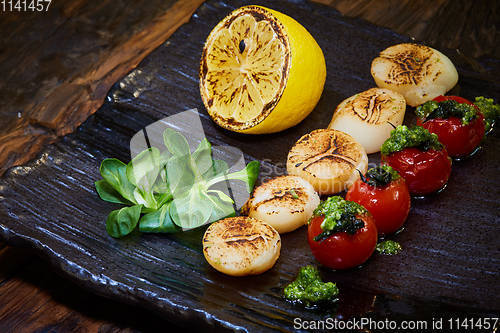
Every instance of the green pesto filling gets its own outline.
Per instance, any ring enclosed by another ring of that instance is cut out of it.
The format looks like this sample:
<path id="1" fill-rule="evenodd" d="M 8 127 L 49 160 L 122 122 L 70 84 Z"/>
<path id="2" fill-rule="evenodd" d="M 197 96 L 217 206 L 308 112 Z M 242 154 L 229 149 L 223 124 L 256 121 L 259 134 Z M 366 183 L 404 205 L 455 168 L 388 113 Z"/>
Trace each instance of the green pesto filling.
<path id="1" fill-rule="evenodd" d="M 370 169 L 366 174 L 366 178 L 361 175 L 361 180 L 367 184 L 374 187 L 383 187 L 400 178 L 400 176 L 391 166 L 387 165 L 381 165 Z"/>
<path id="2" fill-rule="evenodd" d="M 485 133 L 488 133 L 493 127 L 496 122 L 500 116 L 500 104 L 494 104 L 493 99 L 489 99 L 482 96 L 475 98 L 474 104 L 479 108 L 485 119 Z"/>
<path id="3" fill-rule="evenodd" d="M 307 307 L 312 307 L 324 303 L 336 301 L 336 296 L 338 295 L 339 291 L 335 283 L 329 282 L 322 282 L 319 272 L 315 267 L 309 265 L 301 268 L 297 277 L 296 280 L 287 285 L 284 290 L 284 298 L 291 302 L 303 304 Z"/>
<path id="4" fill-rule="evenodd" d="M 414 147 L 426 151 L 430 149 L 439 150 L 443 148 L 442 144 L 438 140 L 438 136 L 435 134 L 430 132 L 423 127 L 417 126 L 410 128 L 404 125 L 399 125 L 396 129 L 392 130 L 390 136 L 383 144 L 381 148 L 381 153 L 384 155 L 388 155 L 395 152 L 400 151 L 406 148 Z"/>
<path id="5" fill-rule="evenodd" d="M 402 249 L 401 245 L 397 242 L 391 240 L 387 240 L 381 242 L 376 245 L 376 251 L 382 254 L 389 255 L 394 255 L 400 253 Z"/>
<path id="6" fill-rule="evenodd" d="M 467 125 L 473 120 L 477 117 L 478 112 L 476 108 L 472 105 L 465 103 L 460 103 L 454 100 L 446 100 L 439 102 L 433 101 L 429 101 L 417 107 L 415 112 L 417 116 L 425 121 L 432 119 L 446 119 L 452 117 L 461 118 L 462 124 Z"/>
<path id="7" fill-rule="evenodd" d="M 321 241 L 338 232 L 346 232 L 352 235 L 356 233 L 357 230 L 364 227 L 364 222 L 356 217 L 367 212 L 367 211 L 364 207 L 354 202 L 345 200 L 339 196 L 333 196 L 320 203 L 313 213 L 313 217 L 324 216 L 324 220 L 322 221 L 321 228 L 324 231 L 314 238 L 315 241 Z"/>

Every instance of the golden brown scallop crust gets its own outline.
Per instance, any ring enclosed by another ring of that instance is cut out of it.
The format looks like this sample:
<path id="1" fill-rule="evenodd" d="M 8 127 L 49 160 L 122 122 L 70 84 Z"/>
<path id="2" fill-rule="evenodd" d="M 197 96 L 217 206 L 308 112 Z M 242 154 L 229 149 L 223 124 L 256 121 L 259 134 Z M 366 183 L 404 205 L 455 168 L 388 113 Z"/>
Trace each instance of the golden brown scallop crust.
<path id="1" fill-rule="evenodd" d="M 287 165 L 293 166 L 299 168 L 313 176 L 319 176 L 315 171 L 320 171 L 324 166 L 332 173 L 338 172 L 341 173 L 345 170 L 350 170 L 356 166 L 362 154 L 359 148 L 360 145 L 354 141 L 352 137 L 340 131 L 328 129 L 318 129 L 300 138 L 290 151 L 288 157 Z"/>
<path id="2" fill-rule="evenodd" d="M 268 204 L 280 207 L 287 207 L 293 213 L 299 213 L 304 211 L 304 206 L 309 200 L 309 196 L 304 189 L 303 185 L 296 181 L 294 183 L 294 176 L 279 176 L 265 182 L 259 186 L 255 188 L 249 200 L 253 203 L 248 211 L 257 210 L 259 206 Z M 270 197 L 260 201 L 256 201 L 255 197 L 260 193 L 264 193 L 269 191 L 271 195 Z"/>
<path id="3" fill-rule="evenodd" d="M 367 164 L 367 157 L 364 148 L 349 135 L 341 131 L 330 129 L 318 129 L 301 137 L 291 149 L 288 155 L 287 166 L 287 170 L 290 174 L 299 176 L 304 178 L 310 182 L 318 193 L 323 194 L 330 194 L 338 192 L 345 188 L 345 183 L 352 178 L 353 172 L 361 165 Z M 322 181 L 326 182 L 330 180 L 331 184 L 326 184 L 324 188 L 320 188 Z M 367 170 L 359 170 L 363 172 Z"/>
<path id="4" fill-rule="evenodd" d="M 405 97 L 407 104 L 411 106 L 417 106 L 438 96 L 443 95 L 455 86 L 458 80 L 458 74 L 455 67 L 449 58 L 437 50 L 423 45 L 408 43 L 404 43 L 391 46 L 381 52 L 378 57 L 372 61 L 371 69 L 371 73 L 378 87 L 391 89 L 401 94 Z"/>
<path id="5" fill-rule="evenodd" d="M 320 198 L 311 184 L 301 177 L 291 175 L 275 177 L 267 181 L 254 189 L 251 197 L 245 206 L 245 213 L 252 218 L 258 219 L 270 225 L 274 228 L 281 234 L 290 232 L 304 225 L 310 218 L 314 210 L 320 202 Z"/>
<path id="6" fill-rule="evenodd" d="M 386 84 L 401 85 L 417 85 L 426 79 L 429 75 L 433 74 L 436 61 L 430 60 L 434 54 L 432 49 L 423 45 L 408 43 L 403 43 L 381 51 L 378 57 L 373 62 L 387 60 L 392 64 L 385 80 Z M 435 80 L 440 73 L 436 73 L 434 79 Z"/>
<path id="7" fill-rule="evenodd" d="M 406 105 L 403 96 L 387 89 L 379 88 L 372 88 L 357 94 L 351 98 L 347 99 L 344 103 L 339 104 L 335 111 L 329 127 L 334 123 L 335 119 L 347 115 L 356 117 L 367 124 L 376 125 L 385 124 L 393 119 Z M 396 103 L 400 101 L 401 107 L 396 107 Z"/>
<path id="8" fill-rule="evenodd" d="M 368 154 L 380 151 L 380 147 L 383 143 L 390 135 L 391 130 L 395 127 L 402 124 L 406 108 L 406 102 L 403 95 L 390 89 L 382 88 L 371 88 L 371 89 L 361 92 L 342 101 L 337 107 L 328 128 L 342 131 L 352 136 L 356 141 L 362 145 Z"/>
<path id="9" fill-rule="evenodd" d="M 206 231 L 203 238 L 203 252 L 206 259 L 214 268 L 226 274 L 237 276 L 259 274 L 271 268 L 279 257 L 281 244 L 279 234 L 273 227 L 258 220 L 248 217 L 240 216 L 224 219 L 213 223 Z"/>

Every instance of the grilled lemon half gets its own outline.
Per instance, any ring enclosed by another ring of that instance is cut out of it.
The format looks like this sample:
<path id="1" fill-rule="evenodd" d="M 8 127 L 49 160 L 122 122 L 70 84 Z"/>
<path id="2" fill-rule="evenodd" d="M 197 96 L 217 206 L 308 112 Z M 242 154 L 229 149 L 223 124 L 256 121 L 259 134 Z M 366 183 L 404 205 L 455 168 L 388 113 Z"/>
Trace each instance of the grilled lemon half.
<path id="1" fill-rule="evenodd" d="M 235 10 L 222 20 L 210 33 L 204 47 L 200 67 L 200 90 L 202 99 L 211 118 L 220 126 L 232 131 L 254 134 L 278 132 L 298 124 L 312 111 L 322 94 L 326 76 L 326 68 L 324 56 L 318 44 L 305 28 L 288 16 L 270 9 L 258 6 L 246 6 Z"/>

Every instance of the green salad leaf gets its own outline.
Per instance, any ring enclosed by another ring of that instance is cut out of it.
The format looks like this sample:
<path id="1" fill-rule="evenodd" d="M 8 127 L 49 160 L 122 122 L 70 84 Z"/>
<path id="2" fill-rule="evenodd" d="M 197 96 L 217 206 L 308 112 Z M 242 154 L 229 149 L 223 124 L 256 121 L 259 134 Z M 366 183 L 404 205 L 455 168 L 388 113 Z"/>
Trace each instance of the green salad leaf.
<path id="1" fill-rule="evenodd" d="M 119 160 L 114 158 L 110 158 L 102 161 L 100 168 L 100 173 L 103 178 L 115 191 L 119 193 L 122 197 L 131 202 L 136 203 L 134 196 L 135 187 L 129 180 L 126 175 L 126 170 L 127 166 Z"/>
<path id="2" fill-rule="evenodd" d="M 96 189 L 101 199 L 108 202 L 117 203 L 128 205 L 132 203 L 128 200 L 127 200 L 106 181 L 107 180 L 101 179 L 103 180 L 96 181 L 95 184 Z"/>
<path id="3" fill-rule="evenodd" d="M 139 231 L 147 233 L 174 233 L 179 231 L 179 228 L 174 224 L 170 215 L 170 204 L 165 204 L 159 209 L 150 213 L 146 214 L 140 219 L 139 224 Z"/>
<path id="4" fill-rule="evenodd" d="M 139 231 L 146 232 L 171 233 L 195 228 L 222 218 L 235 215 L 234 202 L 227 194 L 212 186 L 230 180 L 239 180 L 244 182 L 250 194 L 258 177 L 260 165 L 258 161 L 252 161 L 242 170 L 230 173 L 228 164 L 224 161 L 212 158 L 212 146 L 206 138 L 201 141 L 196 149 L 191 153 L 188 142 L 183 135 L 170 128 L 164 131 L 163 137 L 166 150 L 162 151 L 155 147 L 144 150 L 126 164 L 116 159 L 105 159 L 101 164 L 100 171 L 103 178 L 95 183 L 96 189 L 101 199 L 110 202 L 131 206 L 112 211 L 106 220 L 106 229 L 112 237 L 122 237 L 130 233 L 139 225 Z"/>
<path id="5" fill-rule="evenodd" d="M 203 189 L 201 184 L 195 184 L 192 188 L 179 197 L 174 198 L 171 205 L 171 215 L 174 223 L 180 227 L 188 229 L 192 229 L 207 223 L 212 213 L 212 206 L 207 194 Z"/>
<path id="6" fill-rule="evenodd" d="M 200 174 L 206 173 L 212 166 L 213 162 L 211 154 L 211 145 L 205 137 L 199 145 L 193 154 L 194 163 Z"/>
<path id="7" fill-rule="evenodd" d="M 221 160 L 213 160 L 213 162 L 210 168 L 202 175 L 204 179 L 209 179 L 214 178 L 225 173 L 229 170 L 229 166 L 228 165 L 225 161 Z"/>
<path id="8" fill-rule="evenodd" d="M 185 137 L 181 134 L 171 128 L 167 128 L 163 133 L 164 143 L 168 150 L 175 156 L 185 156 L 190 155 L 190 150 L 189 145 Z"/>
<path id="9" fill-rule="evenodd" d="M 124 207 L 120 209 L 112 211 L 108 216 L 106 222 L 106 229 L 109 235 L 113 237 L 118 238 L 125 236 L 132 232 L 136 227 L 140 217 L 142 206 L 140 205 L 135 205 L 131 207 Z"/>
<path id="10" fill-rule="evenodd" d="M 190 161 L 192 157 L 189 155 L 185 155 L 181 156 L 174 156 L 167 162 L 166 167 L 167 178 L 168 187 L 171 193 L 175 195 L 182 193 L 193 186 L 196 181 L 196 177 L 192 170 Z"/>
<path id="11" fill-rule="evenodd" d="M 145 191 L 150 191 L 152 188 L 161 169 L 160 161 L 160 152 L 158 148 L 153 147 L 141 152 L 129 162 L 126 168 L 126 176 L 131 183 L 137 187 Z"/>
<path id="12" fill-rule="evenodd" d="M 153 192 L 149 192 L 141 189 L 140 187 L 136 187 L 134 190 L 134 197 L 136 201 L 137 204 L 141 204 L 142 205 L 146 208 L 152 209 L 156 209 L 158 208 L 158 204 L 155 197 Z"/>
<path id="13" fill-rule="evenodd" d="M 260 168 L 260 163 L 257 161 L 253 161 L 249 163 L 243 170 L 229 174 L 222 174 L 211 179 L 208 183 L 209 186 L 222 181 L 227 180 L 240 180 L 246 183 L 248 192 L 251 193 L 252 190 L 258 177 L 259 172 Z"/>
<path id="14" fill-rule="evenodd" d="M 234 202 L 228 195 L 221 191 L 215 190 L 208 190 L 208 197 L 212 203 L 212 214 L 210 220 L 214 221 L 231 216 L 235 216 L 235 212 L 233 204 Z"/>

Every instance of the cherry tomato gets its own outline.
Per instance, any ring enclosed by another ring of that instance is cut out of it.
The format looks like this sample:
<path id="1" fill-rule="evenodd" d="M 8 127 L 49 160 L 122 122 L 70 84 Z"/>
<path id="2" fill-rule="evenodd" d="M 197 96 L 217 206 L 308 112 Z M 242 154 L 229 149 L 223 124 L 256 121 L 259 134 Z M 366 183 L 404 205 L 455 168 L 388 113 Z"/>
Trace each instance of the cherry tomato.
<path id="1" fill-rule="evenodd" d="M 365 214 L 356 216 L 365 223 L 364 227 L 357 230 L 355 234 L 351 235 L 345 232 L 338 232 L 323 240 L 319 241 L 313 239 L 321 233 L 322 233 L 321 224 L 324 219 L 323 216 L 314 217 L 311 221 L 308 227 L 308 241 L 313 254 L 318 261 L 325 266 L 334 269 L 345 269 L 355 267 L 365 262 L 371 255 L 375 249 L 377 241 L 377 230 L 373 218 L 370 214 Z"/>
<path id="2" fill-rule="evenodd" d="M 461 104 L 463 104 L 463 103 L 475 106 L 472 102 L 464 98 L 457 96 L 445 96 L 441 95 L 434 98 L 433 100 L 437 102 L 440 102 L 448 100 L 454 100 Z"/>
<path id="3" fill-rule="evenodd" d="M 409 213 L 411 201 L 409 191 L 404 179 L 401 177 L 384 186 L 373 186 L 359 179 L 351 186 L 346 195 L 346 200 L 353 201 L 358 203 L 366 208 L 373 216 L 378 232 L 384 234 L 392 233 L 398 230 L 404 223 Z"/>
<path id="4" fill-rule="evenodd" d="M 461 119 L 456 117 L 451 117 L 444 119 L 437 118 L 435 119 L 430 119 L 424 122 L 423 119 L 417 119 L 417 125 L 426 128 L 429 132 L 434 133 L 438 136 L 440 142 L 444 144 L 449 155 L 453 157 L 462 157 L 471 154 L 479 145 L 483 137 L 485 132 L 484 117 L 482 113 L 478 112 L 478 116 L 467 125 L 463 124 Z M 463 103 L 472 105 L 479 111 L 479 109 L 471 102 L 463 98 L 456 96 L 438 96 L 433 101 L 440 102 L 447 100 L 454 100 L 461 104 Z"/>
<path id="5" fill-rule="evenodd" d="M 411 194 L 416 195 L 423 195 L 432 193 L 440 189 L 445 186 L 449 178 L 451 171 L 451 160 L 445 149 L 439 150 L 430 149 L 426 151 L 411 147 L 386 155 L 382 154 L 381 158 L 382 162 L 389 164 L 393 168 L 404 178 Z"/>

